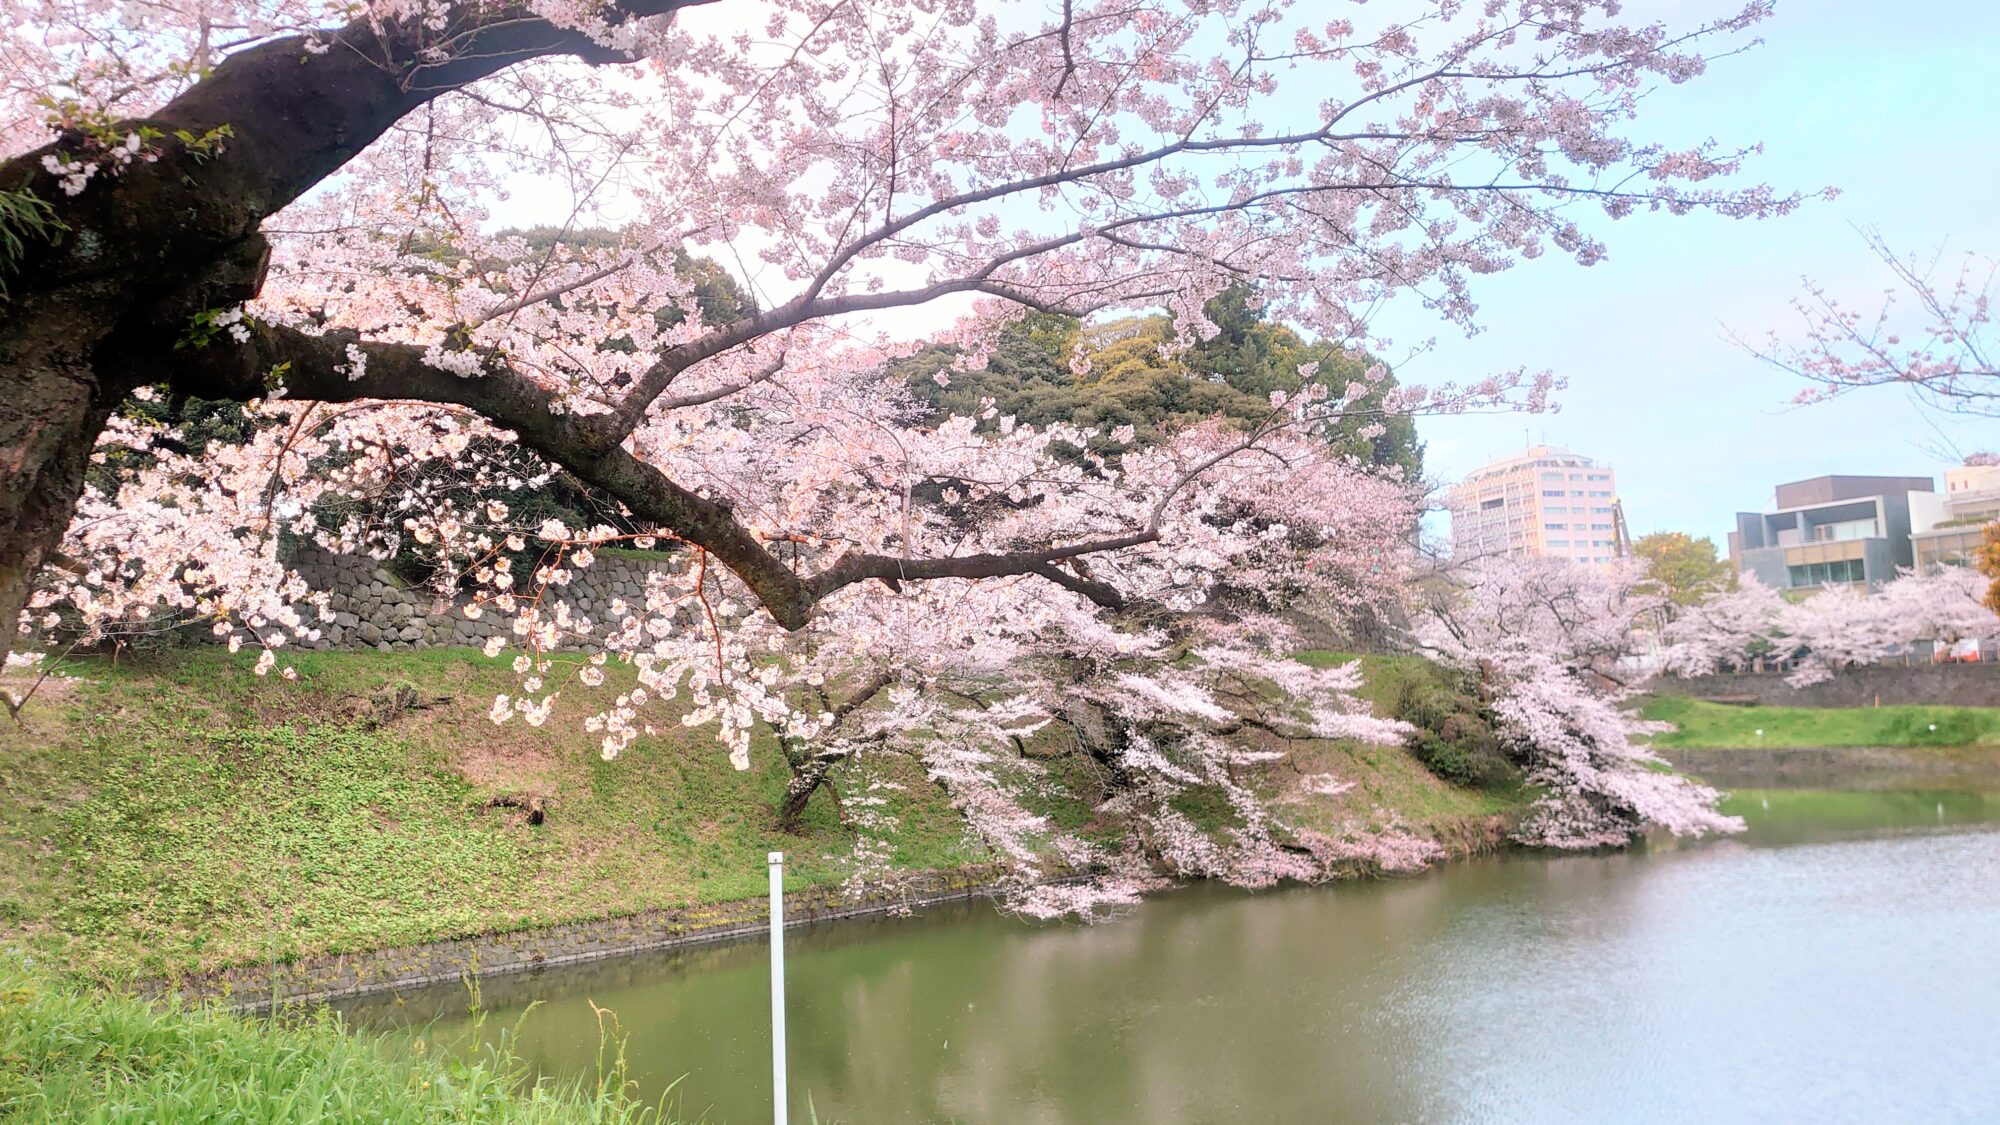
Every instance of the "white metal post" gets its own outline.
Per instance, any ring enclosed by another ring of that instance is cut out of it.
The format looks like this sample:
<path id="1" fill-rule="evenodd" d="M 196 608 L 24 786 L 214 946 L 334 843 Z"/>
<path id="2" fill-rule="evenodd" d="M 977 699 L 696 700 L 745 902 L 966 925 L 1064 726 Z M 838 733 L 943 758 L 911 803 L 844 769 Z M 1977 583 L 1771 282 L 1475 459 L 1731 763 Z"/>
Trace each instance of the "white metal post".
<path id="1" fill-rule="evenodd" d="M 784 982 L 783 907 L 783 852 L 768 852 L 771 938 L 771 998 L 772 1054 L 774 1093 L 774 1119 L 777 1125 L 787 1125 L 788 1116 Z"/>

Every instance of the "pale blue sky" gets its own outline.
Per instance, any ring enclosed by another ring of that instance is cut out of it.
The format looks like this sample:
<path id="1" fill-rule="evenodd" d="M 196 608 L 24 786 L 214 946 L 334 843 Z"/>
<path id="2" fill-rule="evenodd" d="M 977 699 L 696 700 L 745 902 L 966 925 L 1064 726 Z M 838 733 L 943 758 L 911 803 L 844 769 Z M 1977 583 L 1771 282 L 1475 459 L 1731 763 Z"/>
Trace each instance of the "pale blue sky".
<path id="1" fill-rule="evenodd" d="M 1766 141 L 1753 178 L 1784 187 L 1837 186 L 1843 195 L 1782 219 L 1753 222 L 1647 215 L 1592 227 L 1610 245 L 1610 259 L 1590 270 L 1549 258 L 1487 280 L 1480 294 L 1482 333 L 1471 339 L 1444 332 L 1418 310 L 1397 309 L 1381 325 L 1403 340 L 1439 334 L 1439 348 L 1400 371 L 1409 382 L 1456 381 L 1518 366 L 1553 369 L 1571 380 L 1559 413 L 1423 420 L 1431 473 L 1447 479 L 1523 445 L 1524 433 L 1613 464 L 1634 534 L 1669 528 L 1722 538 L 1736 510 L 1764 507 L 1775 483 L 1828 473 L 1940 474 L 1954 460 L 1945 449 L 2000 448 L 2000 421 L 1943 418 L 1886 389 L 1804 409 L 1785 405 L 1799 383 L 1745 354 L 1724 336 L 1727 328 L 1754 339 L 1793 320 L 1788 304 L 1805 273 L 1864 301 L 1890 281 L 1853 228 L 1874 225 L 1894 246 L 2000 254 L 2000 121 L 2000 4 L 1930 0 L 1781 0 L 1755 51 L 1718 62 L 1706 77 L 1659 93 L 1646 118 L 1665 140 Z M 1645 19 L 1654 6 L 1635 2 L 1630 14 Z"/>

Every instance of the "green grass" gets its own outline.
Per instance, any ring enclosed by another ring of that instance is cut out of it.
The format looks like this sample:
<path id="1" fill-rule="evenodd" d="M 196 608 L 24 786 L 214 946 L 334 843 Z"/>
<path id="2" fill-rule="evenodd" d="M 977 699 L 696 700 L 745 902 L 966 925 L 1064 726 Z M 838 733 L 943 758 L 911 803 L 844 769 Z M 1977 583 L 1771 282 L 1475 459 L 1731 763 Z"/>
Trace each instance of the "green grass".
<path id="1" fill-rule="evenodd" d="M 1313 667 L 1328 668 L 1359 661 L 1363 669 L 1364 682 L 1359 694 L 1380 714 L 1391 714 L 1405 681 L 1416 679 L 1444 684 L 1447 675 L 1440 666 L 1420 656 L 1396 654 L 1377 654 L 1359 655 L 1329 650 L 1304 650 L 1294 654 L 1294 659 Z"/>
<path id="2" fill-rule="evenodd" d="M 597 1082 L 561 1085 L 532 1081 L 528 1066 L 501 1046 L 482 1054 L 453 1048 L 413 1050 L 349 1032 L 329 1013 L 283 1021 L 237 1017 L 213 1008 L 154 1003 L 82 990 L 0 963 L 0 1121 L 94 1123 L 208 1122 L 539 1123 L 550 1125 L 593 1123 L 666 1123 L 663 1108 L 642 1106 L 629 1100 L 620 1044 L 607 1037 Z"/>
<path id="3" fill-rule="evenodd" d="M 570 690 L 543 728 L 487 721 L 493 695 L 519 690 L 508 664 L 469 650 L 293 654 L 298 680 L 253 676 L 251 656 L 198 648 L 138 662 L 79 661 L 74 679 L 48 683 L 16 727 L 0 724 L 0 949 L 19 948 L 50 970 L 100 983 L 150 979 L 670 909 L 694 909 L 763 894 L 768 850 L 785 849 L 792 888 L 847 880 L 854 841 L 827 796 L 816 797 L 798 836 L 779 832 L 772 816 L 788 774 L 768 739 L 753 746 L 751 770 L 733 771 L 709 730 L 684 728 L 669 715 L 615 761 L 604 762 L 581 721 L 609 691 Z M 1287 807 L 1289 820 L 1327 831 L 1392 823 L 1445 830 L 1455 822 L 1517 807 L 1522 795 L 1446 785 L 1401 748 L 1305 740 L 1283 744 L 1291 759 L 1255 781 L 1277 794 L 1300 773 L 1330 772 L 1355 784 L 1347 793 Z M 893 863 L 903 870 L 953 870 L 988 860 L 944 796 L 907 757 L 878 758 L 900 788 L 881 790 L 899 821 Z M 1060 827 L 1111 844 L 1128 829 L 1101 811 L 1105 769 L 1050 729 L 1028 749 L 1047 769 L 1028 802 Z M 1385 711 L 1403 677 L 1436 674 L 1417 658 L 1363 657 L 1368 695 Z M 540 827 L 491 800 L 523 792 L 545 796 L 550 812 Z M 1217 833 L 1231 826 L 1227 804 L 1190 797 L 1188 813 Z"/>
<path id="4" fill-rule="evenodd" d="M 1340 817 L 1383 828 L 1386 815 L 1407 826 L 1441 828 L 1463 820 L 1518 812 L 1533 796 L 1517 784 L 1485 789 L 1449 784 L 1431 773 L 1407 749 L 1345 741 L 1316 741 L 1297 744 L 1293 751 L 1301 772 L 1328 772 L 1354 783 L 1354 788 L 1329 808 L 1302 810 L 1301 821 L 1308 827 L 1330 828 Z M 1378 715 L 1392 715 L 1406 684 L 1415 681 L 1449 689 L 1450 672 L 1422 656 L 1399 654 L 1356 654 L 1327 650 L 1303 650 L 1293 658 L 1314 667 L 1335 667 L 1359 661 L 1364 679 L 1357 693 Z"/>
<path id="5" fill-rule="evenodd" d="M 787 776 L 773 746 L 757 746 L 751 771 L 733 771 L 711 734 L 669 722 L 609 763 L 581 724 L 588 699 L 566 699 L 542 729 L 484 719 L 494 693 L 516 690 L 509 668 L 469 650 L 299 655 L 297 682 L 252 676 L 248 660 L 202 649 L 156 665 L 82 665 L 84 676 L 31 706 L 25 729 L 0 729 L 0 946 L 16 944 L 64 971 L 102 980 L 153 977 L 747 898 L 763 893 L 767 850 L 786 849 L 793 887 L 845 880 L 852 841 L 827 802 L 817 799 L 799 836 L 778 832 L 770 814 Z M 940 794 L 910 765 L 893 811 L 902 818 L 896 862 L 911 869 L 957 868 L 984 859 Z M 487 805 L 493 796 L 538 792 L 552 802 L 545 824 L 531 828 L 517 811 Z M 414 686 L 420 707 L 385 715 L 377 701 L 397 683 Z"/>
<path id="6" fill-rule="evenodd" d="M 2000 709 L 1939 706 L 1891 706 L 1847 709 L 1725 705 L 1675 696 L 1657 696 L 1646 699 L 1640 712 L 1645 718 L 1673 723 L 1678 730 L 1652 738 L 1652 745 L 1663 748 L 1926 747 L 2000 746 Z"/>

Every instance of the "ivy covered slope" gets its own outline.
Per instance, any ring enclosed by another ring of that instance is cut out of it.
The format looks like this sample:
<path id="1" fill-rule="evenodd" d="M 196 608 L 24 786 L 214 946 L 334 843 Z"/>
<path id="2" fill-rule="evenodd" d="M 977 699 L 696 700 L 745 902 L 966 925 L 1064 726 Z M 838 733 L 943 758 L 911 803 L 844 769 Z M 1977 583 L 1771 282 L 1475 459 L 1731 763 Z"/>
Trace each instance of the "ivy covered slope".
<path id="1" fill-rule="evenodd" d="M 789 771 L 768 737 L 759 737 L 748 772 L 734 771 L 709 730 L 666 725 L 608 763 L 575 715 L 558 715 L 540 729 L 486 720 L 492 696 L 514 684 L 508 665 L 467 650 L 300 654 L 296 682 L 252 675 L 252 658 L 199 649 L 154 662 L 73 663 L 74 678 L 46 682 L 18 726 L 0 729 L 0 947 L 18 946 L 54 970 L 101 980 L 144 978 L 753 897 L 763 889 L 765 850 L 783 847 L 799 881 L 818 884 L 849 879 L 856 842 L 827 791 L 815 796 L 795 835 L 773 827 Z M 1443 783 L 1401 748 L 1304 740 L 1291 745 L 1296 768 L 1335 774 L 1354 785 L 1292 815 L 1314 829 L 1399 823 L 1454 844 L 1478 819 L 1510 807 L 1511 794 Z M 957 868 L 987 860 L 944 795 L 907 759 L 887 763 L 902 788 L 875 790 L 899 825 L 888 841 L 890 871 Z M 1029 744 L 1048 782 L 1031 802 L 1063 828 L 1110 835 L 1123 827 L 1097 809 L 1102 773 L 1086 756 L 1050 742 Z M 1183 811 L 1208 832 L 1227 831 L 1230 808 L 1191 794 Z M 536 826 L 526 805 L 538 798 L 546 815 Z"/>

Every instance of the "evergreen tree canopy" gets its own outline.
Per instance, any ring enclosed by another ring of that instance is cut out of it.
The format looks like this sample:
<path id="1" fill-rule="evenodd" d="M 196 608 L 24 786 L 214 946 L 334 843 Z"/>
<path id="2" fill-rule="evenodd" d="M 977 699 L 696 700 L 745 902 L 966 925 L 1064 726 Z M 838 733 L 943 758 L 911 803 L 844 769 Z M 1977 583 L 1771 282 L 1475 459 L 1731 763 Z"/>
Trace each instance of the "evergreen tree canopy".
<path id="1" fill-rule="evenodd" d="M 1317 362 L 1312 379 L 1339 391 L 1363 378 L 1373 359 L 1347 353 L 1330 344 L 1308 342 L 1292 329 L 1268 319 L 1248 286 L 1235 286 L 1209 301 L 1204 310 L 1220 331 L 1168 356 L 1175 341 L 1173 324 L 1166 316 L 1134 316 L 1098 325 L 1081 325 L 1074 317 L 1034 312 L 1004 330 L 985 367 L 967 372 L 949 371 L 960 350 L 949 343 L 930 346 L 891 365 L 890 375 L 903 380 L 932 417 L 978 414 L 988 398 L 999 413 L 1031 425 L 1065 422 L 1100 430 L 1092 452 L 1111 455 L 1127 447 L 1110 439 L 1112 429 L 1132 425 L 1134 446 L 1151 445 L 1175 427 L 1217 415 L 1246 422 L 1268 415 L 1273 391 L 1295 392 L 1307 381 L 1298 369 Z M 1381 466 L 1397 466 L 1411 479 L 1421 475 L 1423 449 L 1410 416 L 1381 414 L 1381 405 L 1397 383 L 1387 374 L 1330 430 L 1329 439 L 1339 451 Z M 1088 365 L 1083 375 L 1072 374 L 1071 355 L 1080 350 Z"/>

